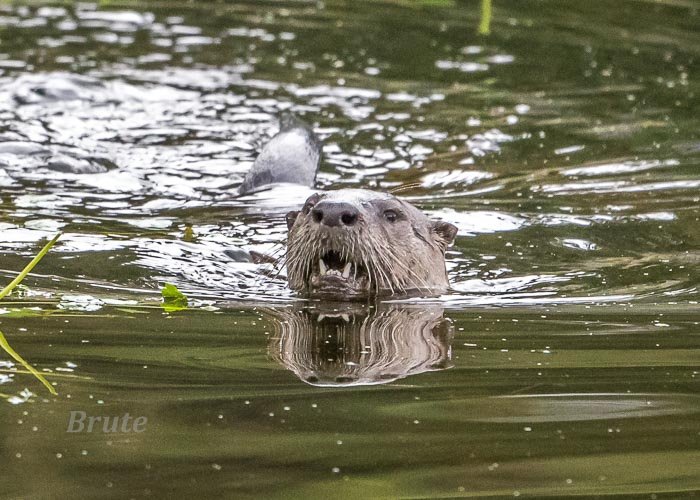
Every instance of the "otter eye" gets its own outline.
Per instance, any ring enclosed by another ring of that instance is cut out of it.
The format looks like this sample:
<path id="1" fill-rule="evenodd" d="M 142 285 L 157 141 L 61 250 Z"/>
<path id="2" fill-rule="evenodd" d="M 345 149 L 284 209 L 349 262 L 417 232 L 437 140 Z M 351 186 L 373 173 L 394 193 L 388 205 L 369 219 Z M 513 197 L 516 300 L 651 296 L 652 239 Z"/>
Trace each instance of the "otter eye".
<path id="1" fill-rule="evenodd" d="M 396 211 L 392 210 L 386 210 L 383 215 L 386 220 L 393 223 L 394 222 L 398 219 L 398 214 Z"/>

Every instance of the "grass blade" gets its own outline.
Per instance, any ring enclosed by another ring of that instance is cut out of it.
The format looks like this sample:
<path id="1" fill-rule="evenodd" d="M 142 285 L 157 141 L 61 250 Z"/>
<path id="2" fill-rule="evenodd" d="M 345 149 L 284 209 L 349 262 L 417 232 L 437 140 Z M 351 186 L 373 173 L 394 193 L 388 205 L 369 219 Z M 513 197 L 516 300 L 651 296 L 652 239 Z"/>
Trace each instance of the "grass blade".
<path id="1" fill-rule="evenodd" d="M 40 373 L 27 362 L 15 351 L 11 347 L 2 333 L 0 331 L 0 347 L 4 350 L 14 359 L 22 365 L 26 369 L 33 374 L 36 378 L 42 382 L 53 395 L 57 395 L 57 392 L 53 386 L 45 379 L 41 373 Z"/>
<path id="2" fill-rule="evenodd" d="M 492 15 L 492 0 L 482 0 L 481 5 L 481 16 L 478 31 L 479 35 L 490 35 L 490 27 Z"/>
<path id="3" fill-rule="evenodd" d="M 62 233 L 59 233 L 42 248 L 42 249 L 32 260 L 19 274 L 12 282 L 0 291 L 0 300 L 8 295 L 31 271 L 46 254 L 60 237 Z M 27 362 L 10 346 L 2 332 L 0 332 L 0 347 L 32 374 L 54 395 L 57 395 L 57 390 L 35 369 Z"/>
<path id="4" fill-rule="evenodd" d="M 12 282 L 0 291 L 0 299 L 1 299 L 8 295 L 27 275 L 46 254 L 59 238 L 62 234 L 59 233 L 43 247 L 43 248 L 19 274 Z"/>

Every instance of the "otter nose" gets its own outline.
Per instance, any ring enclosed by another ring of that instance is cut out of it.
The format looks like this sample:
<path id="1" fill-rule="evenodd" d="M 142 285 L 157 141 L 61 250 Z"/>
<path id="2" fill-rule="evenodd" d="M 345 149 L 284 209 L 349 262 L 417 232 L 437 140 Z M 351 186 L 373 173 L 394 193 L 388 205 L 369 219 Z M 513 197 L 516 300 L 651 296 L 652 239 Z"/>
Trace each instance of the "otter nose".
<path id="1" fill-rule="evenodd" d="M 348 203 L 320 202 L 313 208 L 311 212 L 314 220 L 318 223 L 330 226 L 352 226 L 357 220 L 359 212 L 353 205 Z"/>

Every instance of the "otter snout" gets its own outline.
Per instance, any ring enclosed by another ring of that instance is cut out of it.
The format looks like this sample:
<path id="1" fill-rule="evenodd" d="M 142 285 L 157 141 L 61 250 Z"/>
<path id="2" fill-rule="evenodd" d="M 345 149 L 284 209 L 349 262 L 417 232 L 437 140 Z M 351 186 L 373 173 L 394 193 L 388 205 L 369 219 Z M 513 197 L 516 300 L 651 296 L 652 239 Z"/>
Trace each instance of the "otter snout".
<path id="1" fill-rule="evenodd" d="M 359 211 L 353 204 L 342 202 L 337 202 L 323 201 L 315 205 L 311 212 L 313 220 L 317 223 L 332 227 L 337 226 L 352 226 L 358 221 Z"/>

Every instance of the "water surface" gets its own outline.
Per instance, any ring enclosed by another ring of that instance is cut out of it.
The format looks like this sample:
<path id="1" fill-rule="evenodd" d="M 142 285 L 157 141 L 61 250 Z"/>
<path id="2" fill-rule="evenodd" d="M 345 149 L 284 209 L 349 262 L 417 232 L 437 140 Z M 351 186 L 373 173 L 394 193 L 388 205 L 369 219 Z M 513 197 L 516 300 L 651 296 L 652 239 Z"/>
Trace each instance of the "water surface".
<path id="1" fill-rule="evenodd" d="M 182 495 L 293 498 L 630 495 L 683 498 L 700 489 L 700 421 L 698 336 L 700 320 L 700 141 L 698 123 L 699 8 L 691 1 L 553 2 L 496 0 L 490 36 L 476 35 L 480 2 L 327 2 L 144 3 L 0 4 L 0 281 L 7 282 L 59 230 L 64 236 L 17 293 L 1 303 L 0 328 L 16 350 L 46 374 L 60 394 L 55 398 L 7 357 L 0 358 L 0 456 L 4 465 L 0 490 L 9 499 L 75 495 L 97 498 Z M 286 211 L 297 208 L 313 190 L 283 189 L 238 199 L 234 191 L 286 109 L 311 122 L 325 146 L 317 188 L 359 187 L 396 191 L 430 214 L 459 226 L 458 239 L 447 255 L 453 290 L 443 297 L 394 303 L 342 305 L 303 302 L 286 288 L 284 266 L 249 262 L 251 250 L 283 258 Z M 71 410 L 95 416 L 146 416 L 144 433 L 66 432 Z M 168 313 L 160 307 L 160 288 L 169 281 L 190 296 L 190 310 Z"/>

